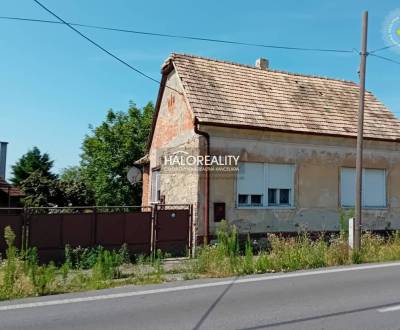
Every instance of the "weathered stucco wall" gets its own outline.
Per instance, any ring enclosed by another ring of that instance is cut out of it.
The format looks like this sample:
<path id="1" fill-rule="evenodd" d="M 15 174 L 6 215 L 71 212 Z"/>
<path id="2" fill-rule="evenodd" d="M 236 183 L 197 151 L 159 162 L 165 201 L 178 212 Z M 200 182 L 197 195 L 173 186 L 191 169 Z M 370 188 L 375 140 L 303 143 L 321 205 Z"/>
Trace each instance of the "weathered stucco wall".
<path id="1" fill-rule="evenodd" d="M 175 170 L 163 166 L 162 158 L 179 150 L 188 152 L 191 154 L 197 154 L 199 149 L 199 137 L 194 132 L 193 119 L 192 114 L 185 100 L 184 96 L 176 91 L 182 91 L 182 86 L 174 70 L 169 75 L 166 84 L 176 90 L 165 88 L 162 98 L 149 154 L 150 167 L 149 180 L 149 193 L 147 199 L 149 205 L 151 202 L 151 179 L 153 169 L 160 167 L 160 189 L 161 195 L 165 197 L 165 204 L 192 204 L 195 215 L 194 219 L 197 219 L 198 189 L 199 176 L 197 171 L 187 172 L 182 171 L 178 168 Z"/>
<path id="2" fill-rule="evenodd" d="M 237 225 L 241 232 L 294 231 L 304 228 L 311 230 L 339 230 L 340 202 L 340 167 L 355 167 L 355 139 L 309 135 L 209 127 L 202 127 L 211 135 L 211 153 L 240 155 L 240 161 L 275 163 L 295 164 L 294 204 L 293 208 L 255 209 L 240 209 L 235 207 L 236 183 L 236 175 L 222 175 L 218 173 L 211 173 L 210 192 L 210 223 L 211 233 L 215 230 L 213 207 L 214 202 L 226 202 L 226 217 L 228 221 Z M 374 229 L 400 228 L 400 144 L 381 141 L 366 141 L 364 155 L 364 167 L 386 169 L 387 179 L 387 208 L 381 209 L 364 209 L 364 223 L 367 228 Z"/>

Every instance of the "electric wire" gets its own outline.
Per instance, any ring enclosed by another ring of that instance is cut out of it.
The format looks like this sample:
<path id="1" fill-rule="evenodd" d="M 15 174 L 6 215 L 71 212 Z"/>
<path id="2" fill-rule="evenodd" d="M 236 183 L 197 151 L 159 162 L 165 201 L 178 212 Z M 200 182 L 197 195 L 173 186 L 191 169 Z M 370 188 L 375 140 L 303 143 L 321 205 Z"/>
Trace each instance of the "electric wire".
<path id="1" fill-rule="evenodd" d="M 319 48 L 297 47 L 280 45 L 276 45 L 253 43 L 240 41 L 228 40 L 195 36 L 171 34 L 152 32 L 134 30 L 110 27 L 77 23 L 67 22 L 63 21 L 63 22 L 48 20 L 28 18 L 5 16 L 0 16 L 0 19 L 7 20 L 12 20 L 33 22 L 55 24 L 67 24 L 71 26 L 83 27 L 87 28 L 127 33 L 142 35 L 161 37 L 180 39 L 192 40 L 208 42 L 228 44 L 243 46 L 277 49 L 297 51 L 323 52 L 344 53 L 352 53 L 354 49 L 339 49 Z"/>
<path id="2" fill-rule="evenodd" d="M 32 0 L 36 3 L 46 11 L 56 18 L 61 22 L 92 44 L 118 61 L 137 73 L 146 78 L 160 85 L 162 85 L 160 81 L 148 75 L 142 71 L 131 65 L 125 61 L 109 51 L 99 44 L 72 26 L 71 25 L 45 6 L 39 1 L 37 0 Z M 181 92 L 171 87 L 170 87 L 165 84 L 165 88 L 166 87 L 180 94 L 182 94 Z"/>

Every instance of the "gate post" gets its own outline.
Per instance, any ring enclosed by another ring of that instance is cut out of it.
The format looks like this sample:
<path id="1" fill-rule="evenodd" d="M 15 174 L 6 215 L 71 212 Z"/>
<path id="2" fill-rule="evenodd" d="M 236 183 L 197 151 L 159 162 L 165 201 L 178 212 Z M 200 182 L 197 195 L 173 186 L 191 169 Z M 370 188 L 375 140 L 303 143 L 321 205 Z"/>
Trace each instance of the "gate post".
<path id="1" fill-rule="evenodd" d="M 157 204 L 153 204 L 152 206 L 151 204 L 151 231 L 150 250 L 150 254 L 152 258 L 156 248 L 156 226 L 157 208 Z"/>
<path id="2" fill-rule="evenodd" d="M 194 252 L 193 235 L 193 206 L 191 203 L 189 206 L 189 243 L 188 241 L 189 247 L 188 252 L 189 256 L 187 257 L 191 258 L 194 256 Z"/>

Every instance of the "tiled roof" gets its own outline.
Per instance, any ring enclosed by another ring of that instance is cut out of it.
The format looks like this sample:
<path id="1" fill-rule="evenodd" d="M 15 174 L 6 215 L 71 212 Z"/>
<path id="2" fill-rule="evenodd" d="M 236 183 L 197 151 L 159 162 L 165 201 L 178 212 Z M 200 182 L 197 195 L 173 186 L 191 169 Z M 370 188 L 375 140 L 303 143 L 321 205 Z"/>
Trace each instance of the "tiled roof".
<path id="1" fill-rule="evenodd" d="M 13 186 L 6 181 L 1 176 L 0 179 L 0 191 L 2 191 L 8 195 L 8 194 L 12 197 L 22 197 L 26 195 L 18 188 Z"/>
<path id="2" fill-rule="evenodd" d="M 190 55 L 172 54 L 165 64 L 172 62 L 179 76 L 182 81 L 185 93 L 197 119 L 201 123 L 290 131 L 306 133 L 336 135 L 353 137 L 357 135 L 357 119 L 359 88 L 354 82 L 321 77 L 296 74 L 268 69 L 262 70 L 255 67 L 229 62 L 221 61 Z M 400 122 L 371 92 L 366 92 L 364 136 L 368 138 L 391 140 L 400 139 Z"/>

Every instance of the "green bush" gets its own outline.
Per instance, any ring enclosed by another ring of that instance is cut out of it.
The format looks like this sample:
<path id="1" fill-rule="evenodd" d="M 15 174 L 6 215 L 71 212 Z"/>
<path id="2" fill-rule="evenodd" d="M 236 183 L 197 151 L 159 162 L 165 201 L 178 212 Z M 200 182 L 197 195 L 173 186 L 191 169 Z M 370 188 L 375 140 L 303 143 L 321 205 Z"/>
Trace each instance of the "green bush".
<path id="1" fill-rule="evenodd" d="M 229 225 L 224 219 L 220 224 L 217 230 L 217 238 L 218 242 L 217 246 L 225 256 L 230 257 L 236 257 L 239 253 L 239 243 L 237 229 L 235 225 Z"/>
<path id="2" fill-rule="evenodd" d="M 245 245 L 245 254 L 243 259 L 242 257 L 242 262 L 241 273 L 246 274 L 250 274 L 254 273 L 255 269 L 254 264 L 254 259 L 252 243 L 250 239 L 250 236 L 248 235 Z"/>
<path id="3" fill-rule="evenodd" d="M 65 285 L 67 281 L 69 273 L 70 273 L 70 264 L 66 262 L 61 266 L 61 268 L 60 269 L 62 277 L 63 283 Z"/>
<path id="4" fill-rule="evenodd" d="M 65 262 L 69 264 L 71 268 L 76 269 L 89 269 L 93 267 L 96 263 L 99 255 L 103 251 L 103 247 L 98 246 L 93 248 L 84 248 L 79 246 L 72 249 L 69 245 L 65 245 Z"/>
<path id="5" fill-rule="evenodd" d="M 5 261 L 0 266 L 0 300 L 7 299 L 16 298 L 34 294 L 35 291 L 33 286 L 30 282 L 24 271 L 24 265 L 14 244 L 16 238 L 14 233 L 8 225 L 4 231 L 4 237 L 7 245 Z"/>
<path id="6" fill-rule="evenodd" d="M 103 249 L 98 249 L 97 258 L 96 262 L 92 269 L 92 276 L 90 280 L 90 286 L 93 286 L 95 288 L 100 288 L 104 286 L 104 281 L 110 281 L 121 277 L 121 273 L 119 267 L 123 262 L 123 256 L 118 252 L 114 251 L 110 251 Z"/>
<path id="7" fill-rule="evenodd" d="M 327 249 L 327 243 L 321 238 L 315 241 L 311 240 L 306 233 L 304 233 L 294 238 L 284 238 L 274 235 L 270 235 L 271 249 L 269 257 L 271 262 L 272 268 L 276 271 L 288 271 L 321 267 L 326 266 L 326 261 L 325 257 Z"/>
<path id="8" fill-rule="evenodd" d="M 340 209 L 339 222 L 339 228 L 341 236 L 344 236 L 347 240 L 348 235 L 349 225 L 349 220 L 350 218 L 354 218 L 355 214 L 355 210 L 353 209 Z"/>
<path id="9" fill-rule="evenodd" d="M 13 291 L 16 280 L 17 274 L 17 251 L 14 245 L 15 239 L 15 235 L 10 226 L 6 226 L 4 230 L 4 238 L 6 242 L 7 246 L 6 253 L 6 260 L 4 270 L 4 276 L 2 285 L 1 290 L 1 296 L 9 296 Z"/>
<path id="10" fill-rule="evenodd" d="M 73 269 L 90 269 L 94 267 L 98 263 L 99 257 L 104 254 L 104 248 L 101 246 L 85 248 L 79 246 L 75 248 L 72 248 L 66 244 L 64 253 L 65 257 L 65 262 L 68 263 L 69 267 Z M 118 266 L 124 263 L 130 263 L 130 258 L 128 248 L 124 243 L 118 251 L 112 251 L 113 257 L 118 262 Z"/>
<path id="11" fill-rule="evenodd" d="M 336 237 L 330 237 L 329 245 L 327 249 L 325 258 L 327 266 L 334 266 L 345 265 L 350 263 L 350 259 L 349 257 L 350 253 L 348 243 L 346 237 L 342 236 Z"/>
<path id="12" fill-rule="evenodd" d="M 53 286 L 55 283 L 56 276 L 56 272 L 57 268 L 53 262 L 52 262 L 47 265 L 39 266 L 36 268 L 34 272 L 31 272 L 31 277 L 37 294 L 42 295 L 48 294 L 52 292 Z"/>
<path id="13" fill-rule="evenodd" d="M 263 273 L 270 272 L 274 271 L 273 268 L 272 262 L 269 256 L 266 252 L 261 252 L 257 257 L 254 266 L 254 272 L 257 273 Z"/>
<path id="14" fill-rule="evenodd" d="M 35 270 L 38 266 L 38 256 L 37 249 L 38 248 L 34 247 L 33 248 L 29 248 L 25 250 L 22 256 L 23 259 L 24 269 L 25 274 L 29 275 L 30 272 L 35 272 Z"/>

